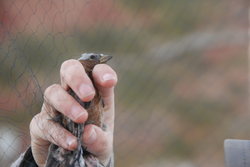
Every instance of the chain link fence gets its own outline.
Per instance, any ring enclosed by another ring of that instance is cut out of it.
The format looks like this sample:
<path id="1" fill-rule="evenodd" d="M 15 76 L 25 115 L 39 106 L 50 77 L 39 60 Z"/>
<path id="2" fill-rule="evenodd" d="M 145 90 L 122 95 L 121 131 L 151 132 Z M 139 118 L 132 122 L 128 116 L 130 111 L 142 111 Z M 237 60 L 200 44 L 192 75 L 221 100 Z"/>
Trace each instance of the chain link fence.
<path id="1" fill-rule="evenodd" d="M 29 123 L 33 116 L 40 112 L 43 101 L 43 92 L 50 85 L 54 83 L 60 83 L 59 72 L 61 63 L 67 59 L 78 58 L 84 52 L 97 52 L 115 56 L 108 64 L 117 72 L 119 81 L 115 89 L 116 101 L 116 111 L 114 141 L 115 166 L 148 167 L 152 166 L 197 167 L 225 166 L 224 162 L 223 141 L 228 138 L 249 139 L 250 129 L 248 65 L 248 31 L 249 27 L 248 14 L 250 5 L 248 0 L 193 0 L 189 1 L 183 0 L 49 0 L 42 1 L 35 0 L 0 0 L 0 156 L 1 166 L 9 166 L 30 144 Z"/>

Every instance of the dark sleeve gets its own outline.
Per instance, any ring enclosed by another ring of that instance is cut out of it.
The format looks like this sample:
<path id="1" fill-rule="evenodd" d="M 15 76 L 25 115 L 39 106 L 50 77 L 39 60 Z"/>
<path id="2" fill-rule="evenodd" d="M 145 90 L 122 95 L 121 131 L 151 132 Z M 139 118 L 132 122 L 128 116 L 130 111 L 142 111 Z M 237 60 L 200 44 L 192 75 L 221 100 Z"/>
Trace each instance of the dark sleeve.
<path id="1" fill-rule="evenodd" d="M 30 146 L 26 151 L 22 154 L 21 155 L 11 166 L 12 167 L 38 167 L 38 166 L 35 161 L 33 157 L 32 151 Z M 114 167 L 114 157 L 113 152 L 112 152 L 110 160 L 107 166 L 105 167 Z"/>
<path id="2" fill-rule="evenodd" d="M 38 166 L 35 161 L 33 157 L 32 151 L 30 146 L 11 166 L 12 167 L 38 167 Z"/>

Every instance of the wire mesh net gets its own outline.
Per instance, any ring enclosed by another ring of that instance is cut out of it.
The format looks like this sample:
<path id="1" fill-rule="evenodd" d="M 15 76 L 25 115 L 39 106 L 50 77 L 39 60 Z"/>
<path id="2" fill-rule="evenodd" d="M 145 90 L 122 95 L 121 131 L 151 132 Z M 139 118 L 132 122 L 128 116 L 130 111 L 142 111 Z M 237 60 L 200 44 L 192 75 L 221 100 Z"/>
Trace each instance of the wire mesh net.
<path id="1" fill-rule="evenodd" d="M 0 0 L 0 129 L 0 158 L 2 166 L 10 166 L 30 144 L 29 123 L 33 116 L 40 112 L 43 101 L 43 92 L 50 85 L 56 83 L 60 84 L 60 78 L 59 74 L 60 66 L 65 60 L 79 57 L 82 53 L 97 52 L 115 56 L 108 64 L 117 72 L 119 80 L 115 90 L 116 111 L 114 141 L 115 166 L 180 166 L 191 167 L 202 166 L 224 166 L 223 141 L 228 138 L 249 139 L 250 126 L 249 121 L 248 96 L 248 31 L 249 25 L 248 16 L 249 4 L 248 0 L 194 0 L 190 1 L 180 0 L 50 0 L 43 1 L 12 0 Z"/>

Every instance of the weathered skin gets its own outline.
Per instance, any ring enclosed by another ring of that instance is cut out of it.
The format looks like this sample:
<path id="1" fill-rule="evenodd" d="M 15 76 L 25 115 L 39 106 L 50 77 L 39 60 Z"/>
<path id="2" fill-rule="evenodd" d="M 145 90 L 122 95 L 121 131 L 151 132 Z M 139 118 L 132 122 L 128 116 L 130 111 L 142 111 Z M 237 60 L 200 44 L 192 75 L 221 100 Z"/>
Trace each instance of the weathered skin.
<path id="1" fill-rule="evenodd" d="M 113 57 L 101 54 L 93 53 L 84 53 L 79 60 L 83 66 L 86 72 L 90 78 L 95 88 L 96 93 L 93 99 L 89 102 L 85 102 L 81 101 L 79 97 L 76 95 L 72 89 L 69 89 L 68 92 L 71 96 L 75 98 L 78 103 L 87 110 L 88 114 L 88 118 L 86 122 L 82 124 L 75 123 L 67 117 L 63 115 L 60 115 L 56 117 L 51 119 L 51 121 L 55 121 L 62 125 L 66 129 L 76 136 L 78 140 L 78 146 L 76 150 L 72 151 L 64 149 L 52 143 L 49 148 L 49 153 L 47 158 L 45 167 L 104 167 L 104 165 L 93 155 L 86 150 L 82 145 L 82 138 L 85 125 L 89 124 L 93 124 L 105 130 L 108 128 L 103 122 L 104 101 L 95 86 L 92 76 L 92 70 L 96 64 L 105 63 Z"/>

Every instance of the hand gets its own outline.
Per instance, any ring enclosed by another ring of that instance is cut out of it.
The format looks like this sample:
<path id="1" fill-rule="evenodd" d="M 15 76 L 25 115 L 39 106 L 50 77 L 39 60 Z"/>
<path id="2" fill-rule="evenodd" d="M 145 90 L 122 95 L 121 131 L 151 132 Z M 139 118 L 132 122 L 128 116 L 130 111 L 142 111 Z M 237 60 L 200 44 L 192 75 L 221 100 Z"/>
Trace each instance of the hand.
<path id="1" fill-rule="evenodd" d="M 61 81 L 61 85 L 56 84 L 52 85 L 45 90 L 44 97 L 44 101 L 41 112 L 33 118 L 30 124 L 31 143 L 32 151 L 36 163 L 40 166 L 44 166 L 48 153 L 48 149 L 51 143 L 53 143 L 69 150 L 74 150 L 77 146 L 77 141 L 76 137 L 57 123 L 56 122 L 49 120 L 57 114 L 55 109 L 77 123 L 83 123 L 87 120 L 88 114 L 86 110 L 77 103 L 73 97 L 68 94 L 67 90 L 70 88 L 85 102 L 90 101 L 94 96 L 94 90 L 93 85 L 80 62 L 76 60 L 67 60 L 62 64 L 60 72 Z M 98 158 L 104 165 L 108 164 L 112 152 L 113 142 L 114 118 L 114 87 L 117 82 L 117 75 L 107 64 L 99 64 L 94 67 L 92 74 L 96 87 L 100 92 L 105 103 L 104 113 L 104 122 L 108 127 L 108 131 L 104 131 L 100 128 L 94 125 L 88 125 L 84 127 L 83 139 L 82 143 L 87 150 Z"/>

